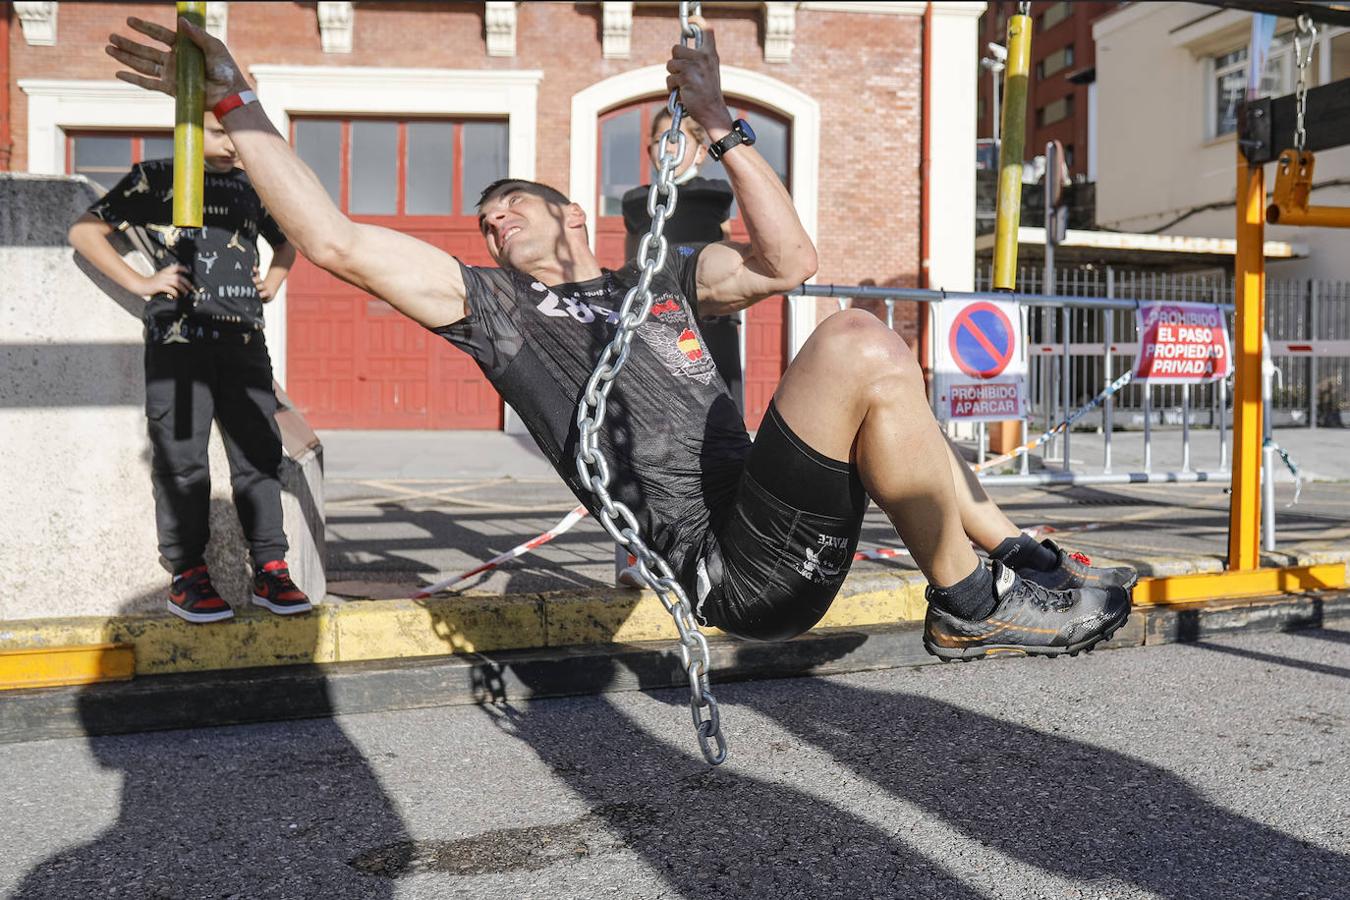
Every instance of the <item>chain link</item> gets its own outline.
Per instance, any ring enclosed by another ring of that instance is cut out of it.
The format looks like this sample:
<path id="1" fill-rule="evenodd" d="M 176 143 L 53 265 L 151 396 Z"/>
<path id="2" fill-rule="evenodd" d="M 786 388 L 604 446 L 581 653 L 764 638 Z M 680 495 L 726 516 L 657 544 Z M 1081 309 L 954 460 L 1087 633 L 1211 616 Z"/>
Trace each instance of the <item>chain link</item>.
<path id="1" fill-rule="evenodd" d="M 1029 0 L 1024 0 L 1024 2 L 1018 2 L 1018 14 L 1024 16 L 1030 16 L 1030 4 Z"/>
<path id="2" fill-rule="evenodd" d="M 1305 13 L 1297 16 L 1294 38 L 1295 59 L 1298 69 L 1296 88 L 1296 124 L 1294 142 L 1296 151 L 1302 155 L 1306 141 L 1305 121 L 1308 86 L 1307 72 L 1310 67 L 1316 41 L 1317 27 Z M 1306 48 L 1302 42 L 1306 40 Z"/>
<path id="3" fill-rule="evenodd" d="M 599 448 L 599 434 L 604 422 L 607 399 L 616 379 L 626 362 L 636 330 L 646 319 L 654 302 L 650 285 L 656 273 L 664 266 L 669 247 L 663 231 L 679 200 L 674 174 L 685 154 L 687 139 L 680 127 L 686 113 L 676 90 L 669 97 L 670 126 L 662 137 L 659 170 L 648 194 L 648 211 L 652 218 L 651 229 L 640 241 L 636 259 L 641 272 L 638 283 L 628 291 L 619 310 L 617 332 L 601 353 L 580 400 L 575 418 L 580 432 L 575 464 L 581 481 L 589 487 L 599 506 L 595 517 L 615 541 L 636 557 L 638 571 L 674 620 L 679 637 L 681 662 L 688 679 L 691 694 L 690 707 L 700 749 L 710 765 L 720 765 L 727 756 L 727 744 L 721 732 L 719 708 L 709 686 L 710 654 L 708 644 L 695 619 L 687 595 L 674 576 L 669 564 L 645 543 L 632 510 L 609 494 L 610 469 Z M 700 14 L 700 2 L 680 2 L 681 44 L 701 48 L 702 30 L 688 18 Z"/>

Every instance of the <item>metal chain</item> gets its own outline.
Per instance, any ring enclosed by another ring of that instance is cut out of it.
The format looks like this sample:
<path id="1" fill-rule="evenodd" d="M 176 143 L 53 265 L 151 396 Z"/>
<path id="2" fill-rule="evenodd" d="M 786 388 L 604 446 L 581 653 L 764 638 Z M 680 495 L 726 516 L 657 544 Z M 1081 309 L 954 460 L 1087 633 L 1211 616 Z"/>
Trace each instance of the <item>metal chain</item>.
<path id="1" fill-rule="evenodd" d="M 1305 119 L 1308 87 L 1307 73 L 1310 66 L 1315 45 L 1317 29 L 1315 23 L 1306 15 L 1298 15 L 1294 37 L 1295 58 L 1298 69 L 1298 76 L 1296 86 L 1296 126 L 1294 140 L 1296 152 L 1302 154 L 1306 141 Z M 1302 45 L 1302 40 L 1306 40 L 1306 47 Z"/>
<path id="2" fill-rule="evenodd" d="M 722 763 L 727 755 L 727 745 L 720 729 L 719 707 L 709 687 L 710 654 L 707 640 L 700 630 L 685 591 L 677 581 L 668 563 L 645 543 L 632 510 L 609 495 L 610 466 L 599 450 L 599 437 L 605 418 L 607 400 L 616 378 L 628 359 L 633 338 L 654 305 L 650 282 L 665 263 L 668 247 L 663 229 L 676 207 L 678 191 L 673 174 L 686 153 L 686 137 L 680 126 L 686 113 L 676 90 L 671 92 L 668 104 L 671 122 L 662 138 L 659 174 L 650 187 L 647 207 L 652 219 L 650 232 L 642 237 L 636 254 L 641 273 L 638 283 L 627 292 L 620 309 L 617 331 L 600 356 L 578 404 L 576 420 L 580 434 L 575 464 L 582 482 L 589 487 L 599 505 L 595 517 L 614 539 L 636 557 L 638 572 L 672 616 L 679 635 L 680 657 L 691 691 L 690 707 L 701 752 L 712 766 Z M 688 18 L 700 14 L 700 2 L 680 2 L 681 44 L 701 48 L 702 30 Z"/>
<path id="3" fill-rule="evenodd" d="M 1030 16 L 1030 4 L 1029 0 L 1024 0 L 1024 2 L 1018 2 L 1018 14 L 1024 16 Z"/>

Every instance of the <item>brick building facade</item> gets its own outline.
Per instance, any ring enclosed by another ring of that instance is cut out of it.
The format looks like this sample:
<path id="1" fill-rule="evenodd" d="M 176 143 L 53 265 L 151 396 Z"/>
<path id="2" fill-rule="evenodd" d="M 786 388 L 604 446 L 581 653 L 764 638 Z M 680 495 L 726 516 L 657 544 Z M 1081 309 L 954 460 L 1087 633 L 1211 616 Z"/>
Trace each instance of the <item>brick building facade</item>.
<path id="1" fill-rule="evenodd" d="M 508 174 L 549 182 L 563 190 L 596 217 L 605 164 L 599 122 L 609 111 L 662 95 L 664 61 L 679 32 L 673 3 L 233 3 L 209 3 L 208 21 L 254 80 L 269 115 L 294 140 L 296 123 L 320 119 L 354 137 L 364 121 L 473 123 L 484 120 L 503 123 Z M 807 3 L 704 4 L 717 33 L 727 95 L 784 125 L 783 167 L 802 217 L 819 248 L 821 282 L 915 284 L 919 278 L 920 160 L 924 3 Z M 159 134 L 173 122 L 169 102 L 113 80 L 116 65 L 101 48 L 129 14 L 168 24 L 174 15 L 167 3 L 9 3 L 8 74 L 12 170 L 74 172 L 79 136 Z M 960 231 L 972 233 L 975 22 L 983 3 L 933 3 L 933 195 L 957 202 L 935 203 L 934 237 L 957 236 L 934 244 L 933 259 L 942 287 L 967 288 L 972 256 Z M 408 393 L 356 383 L 368 377 L 337 362 L 366 359 L 351 346 L 380 315 L 353 299 L 352 333 L 331 334 L 322 348 L 305 344 L 319 323 L 283 297 L 269 307 L 268 335 L 279 379 L 309 411 L 346 404 L 407 407 L 402 417 L 316 415 L 319 427 L 456 427 L 456 397 L 442 397 L 450 418 L 425 417 L 425 387 Z M 780 300 L 776 322 L 759 322 L 758 340 L 768 346 L 764 365 L 781 367 L 831 303 L 799 302 L 794 313 Z M 436 380 L 446 376 L 432 359 L 454 351 L 378 321 L 387 358 L 371 350 L 371 367 L 397 368 L 420 354 L 430 361 L 417 372 L 386 377 Z M 458 210 L 448 210 L 436 239 L 458 254 Z M 914 309 L 901 309 L 898 328 L 912 339 L 916 329 Z M 344 388 L 317 388 L 314 379 L 356 379 Z M 304 288 L 306 275 L 299 268 L 289 284 L 292 295 Z M 482 186 L 465 182 L 455 189 L 466 195 Z M 770 390 L 778 372 L 760 372 Z M 492 415 L 470 427 L 496 427 Z M 322 295 L 324 283 L 310 279 L 309 287 Z"/>

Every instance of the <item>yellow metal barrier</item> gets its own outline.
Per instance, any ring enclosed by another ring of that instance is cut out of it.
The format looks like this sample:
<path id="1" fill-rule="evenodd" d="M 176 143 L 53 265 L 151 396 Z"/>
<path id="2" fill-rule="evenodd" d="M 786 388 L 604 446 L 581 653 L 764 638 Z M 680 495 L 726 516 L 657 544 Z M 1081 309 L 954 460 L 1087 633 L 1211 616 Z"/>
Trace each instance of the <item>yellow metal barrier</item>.
<path id="1" fill-rule="evenodd" d="M 1264 317 L 1264 231 L 1265 187 L 1263 166 L 1249 164 L 1239 150 L 1237 156 L 1237 221 L 1236 225 L 1234 358 L 1235 366 L 1234 394 L 1232 491 L 1230 503 L 1228 569 L 1238 571 L 1255 570 L 1259 565 L 1260 473 L 1263 432 L 1261 386 L 1262 346 Z"/>
<path id="2" fill-rule="evenodd" d="M 1310 200 L 1315 162 L 1313 153 L 1289 149 L 1282 152 L 1278 158 L 1275 184 L 1271 203 L 1266 210 L 1266 223 L 1292 226 L 1350 228 L 1350 207 L 1312 206 Z"/>
<path id="3" fill-rule="evenodd" d="M 1343 590 L 1346 586 L 1346 566 L 1340 563 L 1280 568 L 1271 568 L 1142 579 L 1134 589 L 1133 598 L 1136 606 L 1162 605 L 1203 600 L 1217 600 L 1325 590 Z"/>

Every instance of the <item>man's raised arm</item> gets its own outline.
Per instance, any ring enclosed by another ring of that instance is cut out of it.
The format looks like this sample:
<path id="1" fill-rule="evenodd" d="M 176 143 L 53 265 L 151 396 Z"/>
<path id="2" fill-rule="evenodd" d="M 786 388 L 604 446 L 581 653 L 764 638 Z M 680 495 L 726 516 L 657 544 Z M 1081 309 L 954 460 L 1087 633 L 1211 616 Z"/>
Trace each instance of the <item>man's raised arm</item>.
<path id="1" fill-rule="evenodd" d="M 436 247 L 393 230 L 351 222 L 333 203 L 320 181 L 276 130 L 259 104 L 251 101 L 222 115 L 221 122 L 243 161 L 252 184 L 287 237 L 305 257 L 322 268 L 391 304 L 404 314 L 428 328 L 452 323 L 465 315 L 465 289 L 457 260 Z M 118 79 L 171 95 L 175 92 L 174 31 L 136 18 L 127 19 L 129 27 L 169 49 L 111 34 L 107 53 L 134 71 L 117 73 Z M 204 51 L 206 63 L 206 107 L 251 88 L 223 43 L 180 17 L 178 27 Z"/>
<path id="2" fill-rule="evenodd" d="M 729 149 L 722 159 L 750 237 L 749 244 L 725 241 L 707 246 L 699 257 L 697 275 L 699 312 L 703 315 L 727 314 L 798 286 L 815 273 L 817 266 L 816 250 L 798 218 L 792 199 L 774 170 L 753 147 L 742 144 Z M 679 89 L 684 108 L 705 128 L 714 144 L 732 131 L 733 124 L 721 87 L 714 33 L 701 18 L 693 18 L 703 29 L 703 47 L 698 49 L 675 45 L 668 66 L 668 89 Z"/>

